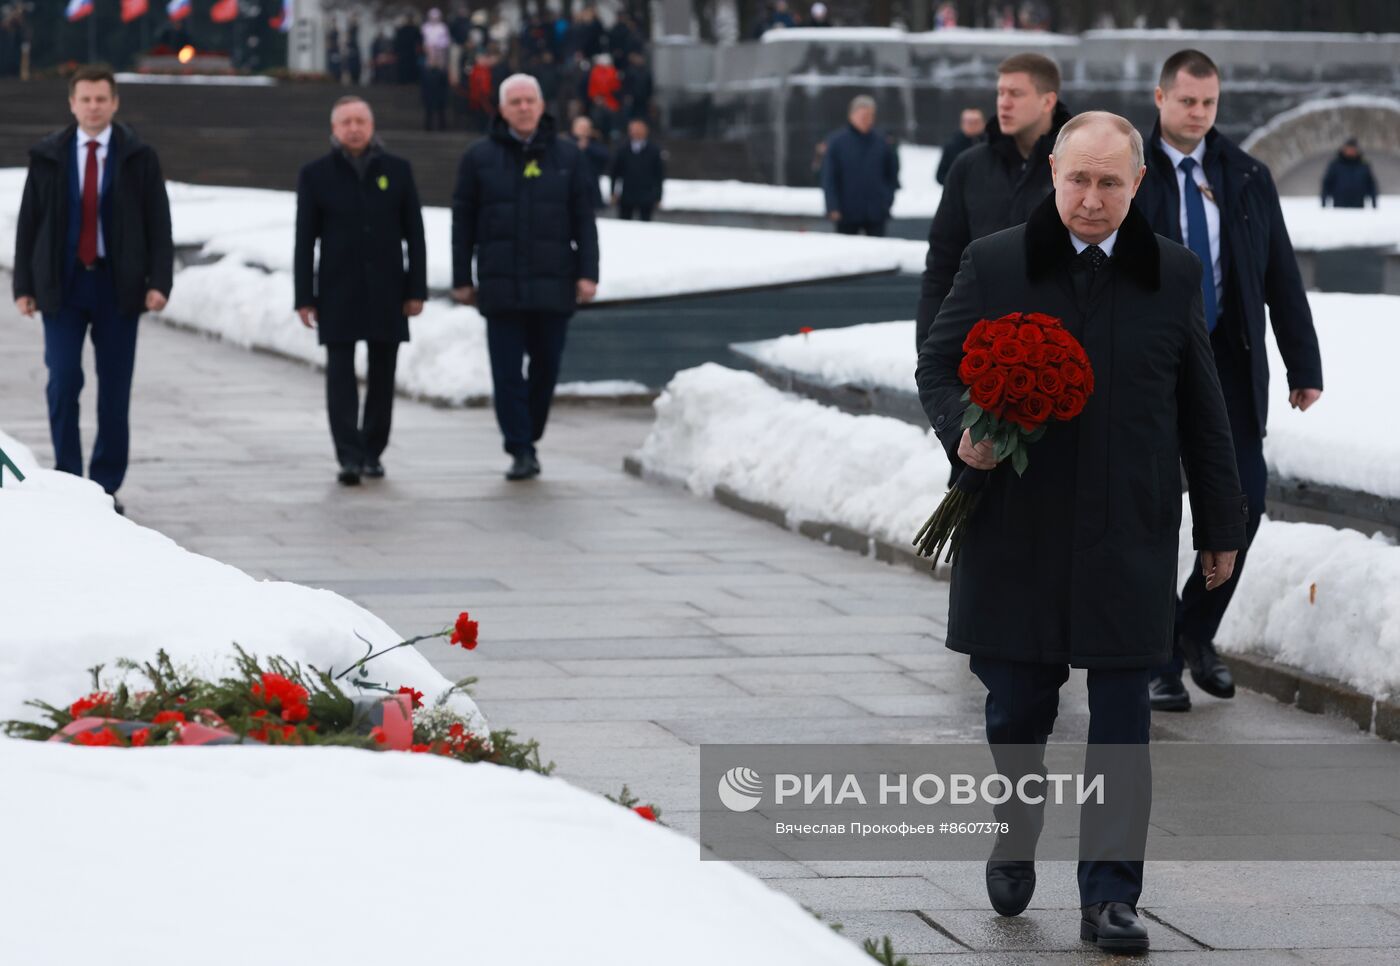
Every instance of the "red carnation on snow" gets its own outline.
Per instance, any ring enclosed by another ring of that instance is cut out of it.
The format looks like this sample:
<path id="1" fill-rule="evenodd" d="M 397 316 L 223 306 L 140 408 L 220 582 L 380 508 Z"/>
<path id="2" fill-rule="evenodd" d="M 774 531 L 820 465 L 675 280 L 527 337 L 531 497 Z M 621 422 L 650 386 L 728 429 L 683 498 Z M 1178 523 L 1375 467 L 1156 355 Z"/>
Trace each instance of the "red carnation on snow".
<path id="1" fill-rule="evenodd" d="M 471 650 L 477 646 L 478 638 L 479 623 L 470 619 L 467 611 L 459 613 L 450 641 L 454 645 L 461 645 L 464 649 Z"/>
<path id="2" fill-rule="evenodd" d="M 79 699 L 70 706 L 69 713 L 74 720 L 79 719 L 101 709 L 105 709 L 112 702 L 112 694 L 105 692 L 94 692 L 85 697 Z"/>
<path id="3" fill-rule="evenodd" d="M 93 731 L 82 732 L 74 736 L 72 743 L 76 745 L 92 747 L 122 746 L 123 742 L 120 734 L 114 729 L 109 726 Z"/>
<path id="4" fill-rule="evenodd" d="M 643 805 L 634 807 L 635 812 L 646 820 L 655 822 L 657 818 L 651 806 Z"/>
<path id="5" fill-rule="evenodd" d="M 411 686 L 401 686 L 396 693 L 410 696 L 412 708 L 417 709 L 423 706 L 423 700 L 424 692 L 413 689 Z"/>

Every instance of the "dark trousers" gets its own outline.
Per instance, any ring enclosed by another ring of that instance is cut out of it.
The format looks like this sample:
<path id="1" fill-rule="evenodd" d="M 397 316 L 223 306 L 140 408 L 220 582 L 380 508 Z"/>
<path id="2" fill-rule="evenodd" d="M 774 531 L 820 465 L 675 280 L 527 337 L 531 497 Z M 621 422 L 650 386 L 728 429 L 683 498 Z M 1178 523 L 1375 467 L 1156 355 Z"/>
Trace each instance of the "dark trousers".
<path id="1" fill-rule="evenodd" d="M 326 387 L 329 422 L 338 462 L 343 465 L 361 466 L 379 460 L 388 442 L 391 425 L 398 343 L 369 341 L 365 402 L 362 421 L 355 364 L 356 343 L 327 344 Z"/>
<path id="2" fill-rule="evenodd" d="M 987 737 L 1000 773 L 1015 777 L 1028 771 L 1023 746 L 1045 745 L 1057 718 L 1059 688 L 1070 676 L 1067 664 L 1038 664 L 972 656 L 970 667 L 988 689 L 985 708 Z M 1090 711 L 1086 772 L 1093 772 L 1096 745 L 1148 745 L 1151 713 L 1147 690 L 1148 669 L 1089 669 L 1087 675 Z M 1147 774 L 1136 774 L 1129 801 L 1109 787 L 1112 814 L 1085 806 L 1081 811 L 1081 855 L 1094 843 L 1108 844 L 1107 855 L 1143 855 L 1151 796 L 1150 771 L 1145 754 L 1130 759 Z M 1135 906 L 1142 890 L 1143 862 L 1119 859 L 1079 861 L 1078 869 L 1081 906 L 1106 901 L 1123 901 Z M 1030 836 L 1037 837 L 1044 816 L 1040 808 L 1012 801 L 995 807 L 996 817 L 1014 830 L 1031 828 Z M 1000 750 L 1003 745 L 1020 747 Z"/>
<path id="3" fill-rule="evenodd" d="M 644 222 L 652 221 L 653 205 L 632 205 L 621 201 L 618 207 L 620 219 L 629 220 L 637 219 Z"/>
<path id="4" fill-rule="evenodd" d="M 845 235 L 855 235 L 862 234 L 872 237 L 884 237 L 886 233 L 886 221 L 860 222 L 841 220 L 836 222 L 835 229 L 837 233 Z"/>
<path id="5" fill-rule="evenodd" d="M 91 478 L 108 493 L 116 493 L 124 480 L 129 458 L 129 409 L 139 315 L 123 315 L 118 312 L 114 282 L 109 268 L 104 265 L 91 271 L 74 268 L 61 310 L 44 314 L 45 362 L 48 370 L 47 397 L 56 470 L 83 475 L 83 455 L 79 427 L 79 397 L 84 384 L 82 353 L 87 333 L 91 333 L 98 381 L 97 434 L 89 469 Z"/>
<path id="6" fill-rule="evenodd" d="M 569 316 L 537 314 L 487 318 L 488 347 L 492 369 L 494 410 L 504 439 L 504 450 L 513 455 L 534 455 L 536 444 L 543 436 L 559 374 Z M 527 373 L 524 368 L 526 355 L 529 359 Z"/>
<path id="7" fill-rule="evenodd" d="M 1263 441 L 1258 432 L 1247 356 L 1235 341 L 1238 336 L 1227 332 L 1225 319 L 1211 335 L 1218 372 L 1233 438 L 1239 478 L 1248 502 L 1247 543 L 1251 543 L 1258 529 L 1266 505 L 1267 468 L 1263 453 Z M 1247 556 L 1247 548 L 1237 555 L 1232 580 L 1220 587 L 1207 592 L 1198 554 L 1191 574 L 1177 602 L 1176 631 L 1198 641 L 1209 642 L 1213 640 L 1240 580 Z M 1180 645 L 1174 645 L 1172 659 L 1157 672 L 1180 675 L 1185 661 Z"/>

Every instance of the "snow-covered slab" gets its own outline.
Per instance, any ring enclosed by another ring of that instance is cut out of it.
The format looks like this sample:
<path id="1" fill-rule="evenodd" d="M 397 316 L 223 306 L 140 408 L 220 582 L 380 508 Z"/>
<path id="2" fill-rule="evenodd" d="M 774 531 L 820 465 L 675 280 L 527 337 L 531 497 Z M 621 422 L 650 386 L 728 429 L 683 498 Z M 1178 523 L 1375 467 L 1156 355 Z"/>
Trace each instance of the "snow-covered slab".
<path id="1" fill-rule="evenodd" d="M 1400 296 L 1308 293 L 1322 352 L 1325 389 L 1322 399 L 1306 413 L 1288 407 L 1285 369 L 1271 331 L 1267 341 L 1272 375 L 1268 434 L 1264 451 L 1271 473 L 1277 476 L 1330 485 L 1389 498 L 1400 498 L 1400 436 L 1386 431 L 1384 423 L 1393 378 L 1391 360 L 1400 350 Z M 744 345 L 746 353 L 759 362 L 829 385 L 872 386 L 915 394 L 914 322 L 902 321 L 823 330 Z"/>
<path id="2" fill-rule="evenodd" d="M 1020 31 L 978 28 L 952 28 L 923 32 L 911 32 L 895 28 L 869 27 L 837 27 L 821 28 L 798 27 L 768 30 L 760 39 L 765 43 L 801 42 L 858 43 L 889 43 L 960 46 L 967 45 L 1012 46 L 1020 48 L 1053 47 L 1070 47 L 1079 45 L 1079 37 L 1042 31 Z"/>
<path id="3" fill-rule="evenodd" d="M 27 477 L 19 484 L 8 474 L 0 493 L 0 531 L 4 536 L 0 575 L 5 600 L 0 626 L 0 719 L 34 716 L 23 704 L 31 698 L 62 705 L 92 690 L 87 668 L 125 658 L 144 663 L 164 648 L 173 660 L 216 677 L 229 671 L 234 642 L 256 655 L 278 655 L 323 669 L 343 669 L 365 654 L 365 641 L 379 648 L 405 639 L 371 612 L 334 593 L 288 582 L 256 580 L 233 566 L 185 550 L 168 538 L 118 515 L 99 486 L 81 477 L 40 468 L 29 449 L 0 431 L 0 445 Z M 416 687 L 432 699 L 452 684 L 414 648 L 403 648 L 373 662 L 371 680 Z M 449 699 L 464 713 L 479 716 L 474 703 L 460 693 Z M 451 623 L 457 612 L 443 613 L 442 627 Z M 406 629 L 419 634 L 439 627 Z"/>
<path id="4" fill-rule="evenodd" d="M 695 493 L 708 496 L 721 484 L 746 499 L 784 510 L 790 526 L 809 520 L 839 524 L 896 546 L 906 546 L 944 495 L 949 463 L 934 436 L 912 425 L 880 416 L 853 416 L 777 390 L 756 376 L 711 364 L 679 373 L 656 402 L 656 423 L 637 455 L 644 471 L 683 481 Z M 1224 651 L 1259 653 L 1310 672 L 1325 675 L 1379 697 L 1400 689 L 1400 552 L 1390 541 L 1318 525 L 1264 520 L 1218 639 Z M 1189 505 L 1184 502 L 1179 579 L 1183 584 L 1193 566 Z"/>

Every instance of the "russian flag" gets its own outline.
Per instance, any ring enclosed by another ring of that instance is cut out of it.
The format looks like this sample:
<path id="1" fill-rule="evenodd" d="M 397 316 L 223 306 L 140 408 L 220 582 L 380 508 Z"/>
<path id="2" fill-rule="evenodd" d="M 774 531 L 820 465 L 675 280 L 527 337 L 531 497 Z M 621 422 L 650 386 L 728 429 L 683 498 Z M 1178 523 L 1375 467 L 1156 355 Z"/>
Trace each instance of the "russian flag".
<path id="1" fill-rule="evenodd" d="M 68 0 L 65 12 L 65 16 L 68 22 L 76 22 L 94 13 L 94 0 Z"/>
<path id="2" fill-rule="evenodd" d="M 171 21 L 179 21 L 190 15 L 192 11 L 192 0 L 169 0 L 166 6 L 166 11 L 168 16 Z"/>
<path id="3" fill-rule="evenodd" d="M 145 16 L 148 11 L 148 0 L 122 0 L 121 9 L 121 18 L 124 23 L 128 23 Z"/>

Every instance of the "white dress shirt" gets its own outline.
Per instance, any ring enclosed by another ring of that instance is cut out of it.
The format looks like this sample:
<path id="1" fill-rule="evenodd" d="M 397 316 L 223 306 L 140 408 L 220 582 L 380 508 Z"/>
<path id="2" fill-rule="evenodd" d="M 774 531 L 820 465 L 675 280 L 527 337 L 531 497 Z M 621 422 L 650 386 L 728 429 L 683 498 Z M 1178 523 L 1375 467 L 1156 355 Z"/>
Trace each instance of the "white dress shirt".
<path id="1" fill-rule="evenodd" d="M 79 129 L 75 141 L 75 149 L 77 153 L 78 194 L 81 199 L 85 185 L 88 142 L 96 142 L 98 147 L 96 152 L 98 175 L 99 210 L 97 232 L 97 257 L 105 257 L 105 242 L 102 227 L 100 202 L 105 171 L 105 167 L 112 131 L 111 125 L 95 136 L 91 136 Z"/>
<path id="2" fill-rule="evenodd" d="M 1216 288 L 1217 306 L 1223 305 L 1222 274 L 1220 255 L 1220 210 L 1217 204 L 1206 191 L 1201 191 L 1207 223 L 1214 281 Z M 1179 217 L 1183 244 L 1188 244 L 1187 215 L 1185 192 L 1185 172 L 1181 170 L 1180 163 L 1187 156 L 1162 139 L 1160 143 L 1163 150 L 1171 161 L 1176 175 L 1179 199 Z M 1197 162 L 1192 172 L 1196 185 L 1211 188 L 1204 169 L 1205 143 L 1203 139 L 1189 155 Z"/>
<path id="3" fill-rule="evenodd" d="M 1097 244 L 1107 257 L 1111 258 L 1119 231 L 1115 230 L 1112 234 Z M 1069 236 L 1077 254 L 1082 254 L 1092 243 L 1084 241 L 1070 231 Z"/>

